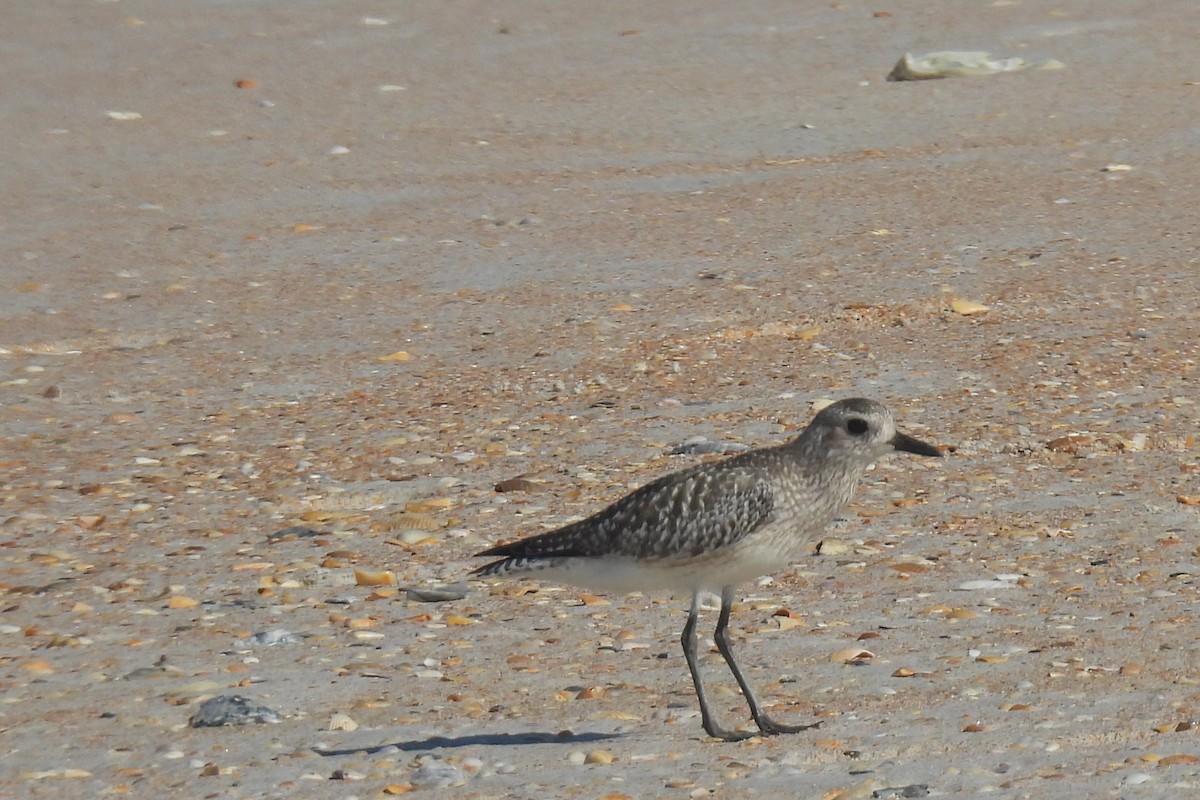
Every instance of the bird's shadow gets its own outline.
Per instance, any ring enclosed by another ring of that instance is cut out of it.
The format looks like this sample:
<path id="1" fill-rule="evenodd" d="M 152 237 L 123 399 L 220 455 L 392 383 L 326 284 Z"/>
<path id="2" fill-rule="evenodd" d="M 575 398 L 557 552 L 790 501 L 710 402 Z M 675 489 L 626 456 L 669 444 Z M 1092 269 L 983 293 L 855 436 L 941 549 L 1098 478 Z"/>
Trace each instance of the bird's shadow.
<path id="1" fill-rule="evenodd" d="M 321 756 L 332 757 L 356 754 L 369 755 L 392 749 L 403 751 L 425 751 L 443 748 L 454 748 L 470 746 L 499 746 L 584 743 L 620 738 L 626 734 L 594 732 L 575 733 L 527 732 L 523 733 L 483 733 L 449 737 L 435 736 L 416 740 L 384 743 L 379 745 L 337 749 L 313 748 L 314 752 Z"/>

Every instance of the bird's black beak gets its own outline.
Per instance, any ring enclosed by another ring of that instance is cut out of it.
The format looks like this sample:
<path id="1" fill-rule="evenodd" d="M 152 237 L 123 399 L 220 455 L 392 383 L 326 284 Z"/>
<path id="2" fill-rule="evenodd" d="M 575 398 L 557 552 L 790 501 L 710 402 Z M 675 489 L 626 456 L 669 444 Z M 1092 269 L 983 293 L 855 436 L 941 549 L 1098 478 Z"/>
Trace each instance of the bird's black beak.
<path id="1" fill-rule="evenodd" d="M 901 432 L 897 432 L 891 441 L 892 446 L 897 450 L 928 457 L 942 457 L 942 453 L 940 449 Z"/>

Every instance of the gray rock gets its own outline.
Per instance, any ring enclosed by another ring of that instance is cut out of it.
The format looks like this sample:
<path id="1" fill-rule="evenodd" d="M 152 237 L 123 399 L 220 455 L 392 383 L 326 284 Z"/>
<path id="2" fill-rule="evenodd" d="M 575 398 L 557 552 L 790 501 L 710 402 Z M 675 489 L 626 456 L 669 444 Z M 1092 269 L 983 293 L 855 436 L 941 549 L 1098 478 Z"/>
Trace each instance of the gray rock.
<path id="1" fill-rule="evenodd" d="M 423 588 L 409 587 L 407 591 L 407 599 L 418 602 L 443 602 L 464 599 L 468 593 L 467 587 L 460 585 L 443 585 Z"/>
<path id="2" fill-rule="evenodd" d="M 239 695 L 220 695 L 203 703 L 189 721 L 189 725 L 194 728 L 249 724 L 254 723 L 278 723 L 283 720 L 275 711 L 264 706 L 255 705 L 248 699 Z"/>

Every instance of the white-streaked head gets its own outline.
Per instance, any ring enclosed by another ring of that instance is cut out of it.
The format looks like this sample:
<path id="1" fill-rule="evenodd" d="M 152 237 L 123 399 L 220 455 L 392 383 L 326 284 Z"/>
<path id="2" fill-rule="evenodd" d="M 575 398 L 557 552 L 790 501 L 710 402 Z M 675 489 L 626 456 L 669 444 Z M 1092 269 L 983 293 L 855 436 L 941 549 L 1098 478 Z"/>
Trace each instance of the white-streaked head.
<path id="1" fill-rule="evenodd" d="M 850 398 L 835 402 L 821 410 L 797 440 L 797 444 L 823 453 L 828 457 L 837 457 L 866 465 L 886 454 L 897 450 L 929 457 L 938 457 L 942 455 L 939 449 L 899 431 L 889 410 L 878 402 L 863 398 Z"/>

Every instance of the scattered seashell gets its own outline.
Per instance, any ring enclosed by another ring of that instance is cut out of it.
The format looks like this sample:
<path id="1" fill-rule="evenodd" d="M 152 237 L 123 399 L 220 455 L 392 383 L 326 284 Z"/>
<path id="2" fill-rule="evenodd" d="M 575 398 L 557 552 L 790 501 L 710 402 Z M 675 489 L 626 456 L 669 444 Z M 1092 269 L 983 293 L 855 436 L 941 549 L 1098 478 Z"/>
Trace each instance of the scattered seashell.
<path id="1" fill-rule="evenodd" d="M 829 655 L 828 660 L 832 662 L 848 662 L 861 661 L 874 658 L 874 654 L 867 650 L 857 647 L 841 648 Z"/>
<path id="2" fill-rule="evenodd" d="M 255 647 L 269 647 L 296 644 L 304 642 L 305 636 L 293 633 L 283 628 L 277 628 L 256 633 L 245 639 L 235 640 L 233 644 L 234 648 L 243 650 Z"/>
<path id="3" fill-rule="evenodd" d="M 771 619 L 777 628 L 781 630 L 788 630 L 801 627 L 805 627 L 807 623 L 805 619 L 800 617 L 786 616 L 773 616 Z"/>
<path id="4" fill-rule="evenodd" d="M 527 492 L 536 491 L 539 487 L 538 483 L 522 477 L 516 477 L 510 479 L 502 480 L 495 485 L 494 490 L 499 493 L 520 492 Z"/>
<path id="5" fill-rule="evenodd" d="M 24 780 L 32 780 L 37 781 L 49 779 L 57 779 L 64 778 L 75 779 L 89 777 L 93 774 L 83 769 L 73 768 L 65 768 L 60 770 L 27 771 L 18 773 L 18 777 Z"/>
<path id="6" fill-rule="evenodd" d="M 410 502 L 405 505 L 405 511 L 416 514 L 422 514 L 445 509 L 453 506 L 456 502 L 451 498 L 433 498 L 425 500 Z"/>
<path id="7" fill-rule="evenodd" d="M 443 522 L 430 514 L 402 512 L 391 517 L 387 520 L 388 528 L 399 530 L 437 531 L 445 526 Z"/>
<path id="8" fill-rule="evenodd" d="M 412 784 L 417 787 L 439 789 L 463 785 L 467 778 L 466 774 L 456 765 L 435 757 L 431 757 L 419 766 L 410 779 Z"/>
<path id="9" fill-rule="evenodd" d="M 956 588 L 963 591 L 975 591 L 1001 589 L 1009 589 L 1016 588 L 1018 584 L 1014 581 L 996 580 L 971 580 L 959 584 Z"/>
<path id="10" fill-rule="evenodd" d="M 395 539 L 387 542 L 389 544 L 401 544 L 409 546 L 421 545 L 437 541 L 427 531 L 411 529 L 397 532 Z"/>
<path id="11" fill-rule="evenodd" d="M 295 540 L 303 538 L 311 538 L 321 535 L 319 531 L 305 526 L 296 525 L 281 529 L 272 533 L 267 536 L 267 542 L 272 543 Z"/>
<path id="12" fill-rule="evenodd" d="M 912 81 L 965 76 L 980 76 L 1031 69 L 1046 70 L 1063 68 L 1063 63 L 1053 59 L 1037 62 L 1031 62 L 1019 57 L 994 59 L 985 51 L 937 51 L 918 56 L 907 53 L 898 61 L 887 77 L 887 81 Z"/>
<path id="13" fill-rule="evenodd" d="M 350 732 L 358 729 L 359 724 L 348 715 L 338 711 L 331 716 L 328 726 L 328 730 L 333 731 L 341 731 Z"/>
<path id="14" fill-rule="evenodd" d="M 35 658 L 24 662 L 21 665 L 22 669 L 32 675 L 49 675 L 56 671 L 53 665 L 45 659 Z"/>
<path id="15" fill-rule="evenodd" d="M 133 121 L 142 119 L 142 115 L 137 112 L 109 110 L 105 115 L 110 119 L 117 121 Z"/>
<path id="16" fill-rule="evenodd" d="M 409 587 L 406 591 L 407 599 L 416 602 L 443 602 L 463 599 L 467 595 L 468 591 L 464 585 L 444 585 L 428 587 Z"/>
<path id="17" fill-rule="evenodd" d="M 950 302 L 951 311 L 961 316 L 969 316 L 981 314 L 990 310 L 990 308 L 977 302 L 960 298 L 952 298 Z"/>
<path id="18" fill-rule="evenodd" d="M 395 584 L 395 575 L 391 570 L 375 571 L 370 571 L 354 568 L 355 583 L 359 586 L 389 586 Z"/>
<path id="19" fill-rule="evenodd" d="M 1064 452 L 1074 455 L 1078 453 L 1081 448 L 1093 444 L 1094 438 L 1085 434 L 1073 433 L 1050 440 L 1045 443 L 1045 447 L 1052 452 Z"/>
<path id="20" fill-rule="evenodd" d="M 1184 753 L 1167 756 L 1162 758 L 1157 762 L 1159 766 L 1170 766 L 1178 764 L 1191 764 L 1200 763 L 1200 756 Z"/>
<path id="21" fill-rule="evenodd" d="M 854 545 L 850 541 L 835 539 L 825 539 L 820 542 L 816 549 L 818 554 L 827 556 L 846 555 L 854 552 Z"/>

